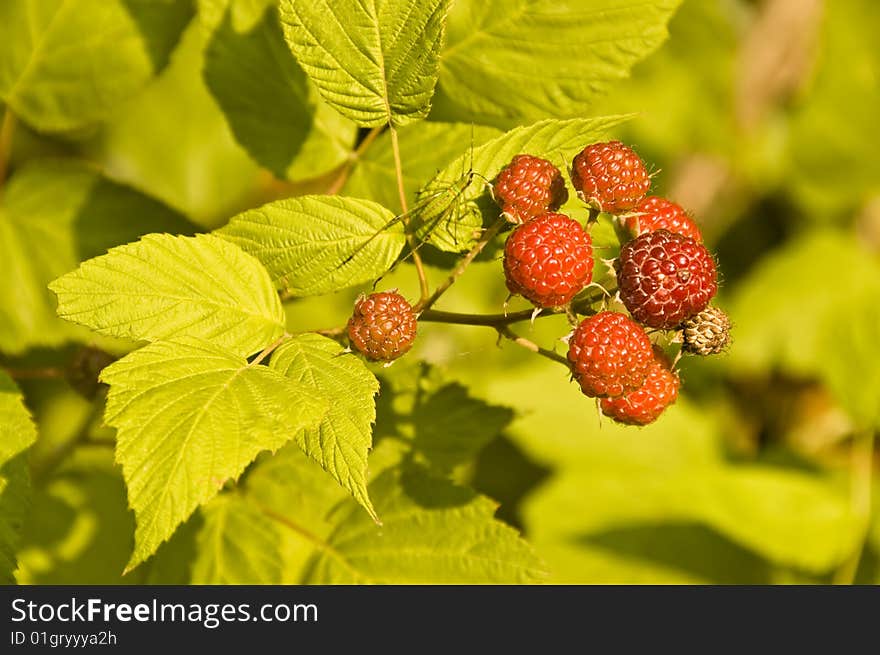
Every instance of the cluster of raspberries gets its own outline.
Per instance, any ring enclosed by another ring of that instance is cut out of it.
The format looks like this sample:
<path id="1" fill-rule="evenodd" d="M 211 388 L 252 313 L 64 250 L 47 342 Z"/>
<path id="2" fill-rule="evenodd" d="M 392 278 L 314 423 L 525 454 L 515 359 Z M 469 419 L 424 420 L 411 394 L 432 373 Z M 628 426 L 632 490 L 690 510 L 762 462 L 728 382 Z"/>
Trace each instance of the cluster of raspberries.
<path id="1" fill-rule="evenodd" d="M 651 179 L 642 160 L 632 149 L 617 141 L 587 145 L 573 160 L 569 176 L 579 198 L 596 211 L 612 214 L 627 239 L 614 263 L 619 297 L 629 314 L 603 310 L 580 321 L 569 340 L 568 360 L 572 375 L 585 395 L 599 399 L 602 413 L 621 423 L 640 426 L 653 422 L 677 397 L 681 380 L 663 350 L 651 340 L 646 330 L 674 331 L 685 352 L 706 355 L 722 352 L 729 343 L 730 321 L 722 311 L 708 304 L 718 291 L 715 260 L 703 244 L 700 230 L 679 204 L 648 194 Z M 565 309 L 592 282 L 594 263 L 591 235 L 586 227 L 558 211 L 569 197 L 561 170 L 545 159 L 520 153 L 496 176 L 491 193 L 506 218 L 516 225 L 505 243 L 503 266 L 509 292 L 523 296 L 539 309 Z M 359 300 L 347 327 L 351 345 L 374 361 L 391 361 L 408 351 L 416 337 L 417 317 L 411 304 L 397 292 L 379 292 Z"/>

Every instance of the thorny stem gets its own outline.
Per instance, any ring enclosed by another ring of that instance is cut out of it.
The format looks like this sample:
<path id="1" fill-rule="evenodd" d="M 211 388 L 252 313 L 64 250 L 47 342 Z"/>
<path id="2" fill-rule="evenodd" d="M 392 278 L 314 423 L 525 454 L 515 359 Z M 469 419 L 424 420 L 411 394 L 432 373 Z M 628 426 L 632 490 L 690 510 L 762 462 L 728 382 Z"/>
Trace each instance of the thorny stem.
<path id="1" fill-rule="evenodd" d="M 339 174 L 328 188 L 326 192 L 327 195 L 335 195 L 339 193 L 347 181 L 354 167 L 366 151 L 384 129 L 384 125 L 372 129 L 354 151 L 350 155 L 348 159 L 341 169 Z"/>
<path id="2" fill-rule="evenodd" d="M 1 189 L 6 179 L 8 162 L 11 154 L 13 136 L 16 120 L 15 115 L 9 107 L 6 107 L 4 113 L 2 124 L 0 124 L 0 187 Z"/>
<path id="3" fill-rule="evenodd" d="M 401 159 L 397 131 L 393 125 L 389 125 L 398 191 L 405 229 L 408 222 L 408 208 L 406 200 Z M 407 229 L 407 241 L 418 276 L 420 289 L 420 297 L 418 305 L 422 305 L 428 298 L 430 294 L 425 268 L 412 234 Z"/>
<path id="4" fill-rule="evenodd" d="M 569 364 L 566 358 L 553 351 L 541 347 L 537 344 L 523 337 L 516 335 L 507 325 L 496 327 L 498 334 L 503 337 L 528 350 L 558 363 L 562 364 L 568 368 Z"/>
<path id="5" fill-rule="evenodd" d="M 851 503 L 853 512 L 861 524 L 862 533 L 856 548 L 849 558 L 838 568 L 833 577 L 833 583 L 840 585 L 849 585 L 854 583 L 861 559 L 867 533 L 870 528 L 873 462 L 874 454 L 874 431 L 868 430 L 856 436 L 852 444 Z"/>
<path id="6" fill-rule="evenodd" d="M 442 282 L 428 298 L 416 306 L 416 311 L 430 309 L 436 302 L 455 282 L 485 247 L 498 233 L 505 224 L 505 218 L 499 218 L 495 223 L 485 230 L 478 241 L 460 262 L 447 278 Z"/>

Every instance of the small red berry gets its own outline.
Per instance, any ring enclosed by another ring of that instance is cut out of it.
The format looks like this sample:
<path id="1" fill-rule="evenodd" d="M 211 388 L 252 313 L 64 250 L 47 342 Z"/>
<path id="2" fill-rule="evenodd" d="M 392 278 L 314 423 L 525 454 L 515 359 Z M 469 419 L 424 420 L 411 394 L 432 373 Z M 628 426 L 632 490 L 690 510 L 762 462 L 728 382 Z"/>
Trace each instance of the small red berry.
<path id="1" fill-rule="evenodd" d="M 630 210 L 646 195 L 650 187 L 650 178 L 643 162 L 633 150 L 619 141 L 590 144 L 574 158 L 571 173 L 572 182 L 582 200 L 598 210 L 615 214 Z"/>
<path id="2" fill-rule="evenodd" d="M 643 200 L 634 208 L 632 213 L 624 216 L 624 224 L 633 236 L 662 229 L 689 237 L 702 244 L 702 234 L 697 226 L 680 205 L 667 199 L 656 196 L 649 196 Z"/>
<path id="3" fill-rule="evenodd" d="M 547 160 L 526 154 L 519 154 L 500 172 L 496 179 L 493 189 L 493 195 L 504 213 L 512 222 L 522 223 L 550 211 L 556 211 L 569 197 L 562 174 L 557 167 Z"/>
<path id="4" fill-rule="evenodd" d="M 617 278 L 620 297 L 626 307 L 637 321 L 650 327 L 667 329 L 675 327 L 704 309 L 717 292 L 717 274 L 714 259 L 705 247 L 690 238 L 664 230 L 659 230 L 643 234 L 622 246 L 617 264 Z"/>
<path id="5" fill-rule="evenodd" d="M 347 326 L 348 335 L 352 345 L 369 359 L 376 361 L 391 361 L 406 353 L 411 347 L 415 339 L 417 330 L 417 318 L 410 303 L 401 295 L 395 291 L 371 294 L 358 300 Z"/>
<path id="6" fill-rule="evenodd" d="M 562 214 L 548 213 L 516 228 L 508 238 L 505 247 L 503 264 L 508 289 L 511 293 L 522 295 L 538 307 L 547 308 L 565 305 L 592 280 L 593 259 L 591 237 L 578 222 Z"/>
<path id="7" fill-rule="evenodd" d="M 622 396 L 614 398 L 602 398 L 600 402 L 601 411 L 605 415 L 622 424 L 643 426 L 655 421 L 667 407 L 675 402 L 680 385 L 680 378 L 671 368 L 665 356 L 658 352 L 649 370 L 645 383 L 638 389 Z"/>
<path id="8" fill-rule="evenodd" d="M 637 389 L 643 385 L 654 359 L 651 342 L 641 326 L 625 315 L 617 312 L 603 311 L 582 321 L 570 339 L 568 355 L 573 377 L 579 384 L 583 393 L 590 397 L 617 397 Z"/>

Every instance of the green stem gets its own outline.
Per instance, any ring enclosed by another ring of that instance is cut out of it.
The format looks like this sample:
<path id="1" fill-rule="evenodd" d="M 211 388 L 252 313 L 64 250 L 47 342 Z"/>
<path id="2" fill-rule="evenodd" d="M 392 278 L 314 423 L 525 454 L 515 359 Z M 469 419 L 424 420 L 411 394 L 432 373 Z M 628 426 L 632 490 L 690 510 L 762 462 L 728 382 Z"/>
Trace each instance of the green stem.
<path id="1" fill-rule="evenodd" d="M 396 128 L 389 124 L 398 193 L 402 211 L 402 218 L 406 232 L 406 236 L 410 251 L 418 276 L 420 291 L 420 297 L 417 304 L 422 305 L 426 302 L 430 294 L 425 268 L 413 236 L 408 229 L 408 208 L 406 197 L 399 144 L 398 136 Z"/>
<path id="2" fill-rule="evenodd" d="M 523 337 L 517 335 L 507 326 L 498 326 L 496 329 L 501 337 L 503 337 L 524 348 L 532 352 L 540 355 L 555 362 L 563 364 L 567 368 L 569 368 L 569 362 L 565 357 L 553 351 L 541 347 L 537 344 Z"/>
<path id="3" fill-rule="evenodd" d="M 430 309 L 436 302 L 455 282 L 485 247 L 498 233 L 506 223 L 505 218 L 499 218 L 494 224 L 484 231 L 480 238 L 463 259 L 459 263 L 449 276 L 435 290 L 427 299 L 417 305 L 416 311 Z"/>

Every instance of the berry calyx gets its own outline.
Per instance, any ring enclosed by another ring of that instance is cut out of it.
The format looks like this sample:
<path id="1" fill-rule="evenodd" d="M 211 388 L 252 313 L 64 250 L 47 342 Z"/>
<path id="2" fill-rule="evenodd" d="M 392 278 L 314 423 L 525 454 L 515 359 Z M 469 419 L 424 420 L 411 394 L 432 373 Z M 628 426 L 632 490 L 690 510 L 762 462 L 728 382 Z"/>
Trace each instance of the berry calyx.
<path id="1" fill-rule="evenodd" d="M 627 425 L 643 426 L 654 422 L 666 408 L 675 402 L 680 385 L 680 378 L 672 369 L 663 353 L 655 352 L 655 358 L 650 367 L 644 384 L 636 390 L 615 398 L 601 398 L 600 405 L 602 413 L 617 422 Z"/>
<path id="2" fill-rule="evenodd" d="M 684 322 L 682 326 L 682 347 L 685 352 L 705 356 L 721 353 L 727 349 L 731 341 L 730 331 L 731 325 L 729 317 L 719 308 L 710 306 Z"/>
<path id="3" fill-rule="evenodd" d="M 516 228 L 508 238 L 505 245 L 503 265 L 508 289 L 513 294 L 522 295 L 538 307 L 545 308 L 558 307 L 566 304 L 592 280 L 593 261 L 591 237 L 578 222 L 562 214 L 547 213 Z"/>
<path id="4" fill-rule="evenodd" d="M 643 234 L 622 246 L 616 267 L 620 298 L 635 320 L 650 327 L 667 329 L 676 327 L 705 308 L 717 291 L 717 274 L 714 259 L 705 247 L 690 238 L 663 229 Z"/>
<path id="5" fill-rule="evenodd" d="M 657 196 L 649 196 L 638 203 L 631 213 L 622 218 L 626 229 L 635 237 L 645 233 L 662 229 L 689 237 L 700 243 L 703 241 L 701 231 L 680 205 L 667 199 Z"/>
<path id="6" fill-rule="evenodd" d="M 573 376 L 580 386 L 583 393 L 590 397 L 617 397 L 638 389 L 644 384 L 654 359 L 651 342 L 642 328 L 629 317 L 617 312 L 603 311 L 585 319 L 578 325 L 569 342 L 568 358 Z"/>
<path id="7" fill-rule="evenodd" d="M 615 214 L 633 209 L 647 193 L 650 187 L 650 177 L 643 162 L 633 150 L 619 141 L 612 141 L 592 144 L 586 147 L 574 158 L 571 173 L 571 180 L 581 199 L 596 209 Z"/>
<path id="8" fill-rule="evenodd" d="M 499 173 L 493 187 L 493 196 L 507 218 L 515 223 L 522 223 L 550 211 L 556 211 L 569 197 L 562 174 L 557 167 L 547 160 L 527 154 L 519 154 Z"/>
<path id="9" fill-rule="evenodd" d="M 353 313 L 347 325 L 347 333 L 353 347 L 372 361 L 391 361 L 405 354 L 412 347 L 417 331 L 417 318 L 412 306 L 404 297 L 395 291 L 374 293 L 361 298 L 356 302 Z"/>

